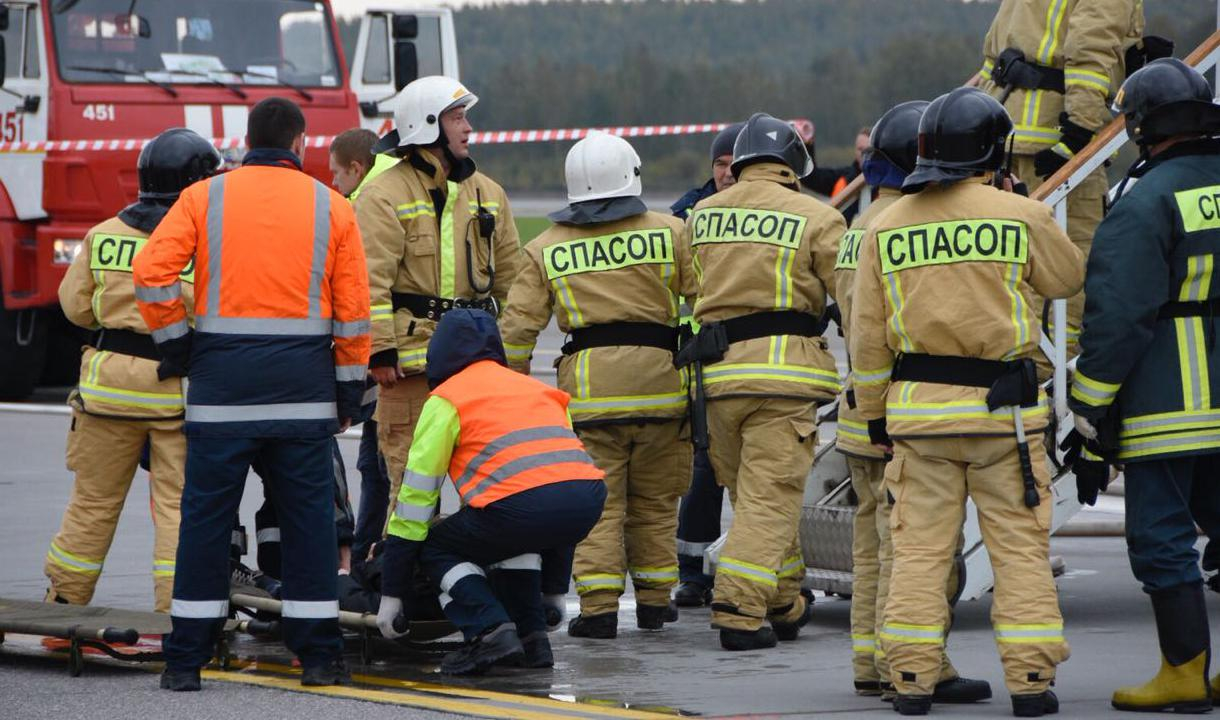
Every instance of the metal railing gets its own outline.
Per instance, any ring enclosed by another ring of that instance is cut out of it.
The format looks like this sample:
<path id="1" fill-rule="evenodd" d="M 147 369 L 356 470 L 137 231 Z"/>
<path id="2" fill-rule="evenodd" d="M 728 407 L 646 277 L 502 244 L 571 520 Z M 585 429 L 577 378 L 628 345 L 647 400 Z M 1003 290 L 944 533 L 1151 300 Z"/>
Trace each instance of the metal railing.
<path id="1" fill-rule="evenodd" d="M 1045 181 L 1031 194 L 1031 198 L 1045 202 L 1052 206 L 1055 218 L 1059 225 L 1066 230 L 1067 224 L 1067 197 L 1070 192 L 1098 169 L 1127 143 L 1128 139 L 1122 116 L 1114 119 L 1097 133 L 1092 141 Z M 1066 299 L 1052 302 L 1053 339 L 1042 338 L 1043 348 L 1054 364 L 1053 398 L 1056 415 L 1061 419 L 1067 417 L 1067 376 Z M 1202 72 L 1206 72 L 1220 66 L 1220 29 L 1199 45 L 1183 61 Z M 860 196 L 865 187 L 863 175 L 859 175 L 829 201 L 837 209 L 844 207 Z M 1217 1 L 1217 27 L 1220 27 L 1220 0 Z M 1220 82 L 1216 82 L 1218 96 L 1220 96 Z"/>

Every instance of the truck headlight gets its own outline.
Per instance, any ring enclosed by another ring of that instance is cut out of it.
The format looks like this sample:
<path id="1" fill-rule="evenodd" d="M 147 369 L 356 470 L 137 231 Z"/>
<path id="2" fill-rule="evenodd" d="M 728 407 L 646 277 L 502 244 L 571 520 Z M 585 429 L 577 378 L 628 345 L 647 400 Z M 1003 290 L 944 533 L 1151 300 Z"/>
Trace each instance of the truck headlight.
<path id="1" fill-rule="evenodd" d="M 80 252 L 82 247 L 82 240 L 76 239 L 56 239 L 53 244 L 53 264 L 60 265 L 70 265 Z"/>

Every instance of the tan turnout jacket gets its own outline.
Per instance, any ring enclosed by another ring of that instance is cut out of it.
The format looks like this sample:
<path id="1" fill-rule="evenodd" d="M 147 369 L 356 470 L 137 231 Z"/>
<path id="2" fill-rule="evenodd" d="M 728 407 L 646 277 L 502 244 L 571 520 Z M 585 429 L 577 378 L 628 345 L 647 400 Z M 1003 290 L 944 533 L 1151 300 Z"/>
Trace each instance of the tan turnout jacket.
<path id="1" fill-rule="evenodd" d="M 103 221 L 86 233 L 81 250 L 66 272 L 58 291 L 61 306 L 67 318 L 76 325 L 92 330 L 105 329 L 134 331 L 146 335 L 150 332 L 136 305 L 131 262 L 147 241 L 147 234 L 128 225 L 116 217 Z M 86 347 L 83 351 L 79 385 L 69 397 L 69 403 L 78 409 L 93 415 L 134 419 L 169 419 L 183 416 L 184 410 L 181 379 L 173 378 L 162 381 L 157 378 L 158 361 Z M 191 265 L 181 277 L 183 295 L 189 315 L 193 306 L 193 269 Z"/>
<path id="2" fill-rule="evenodd" d="M 980 72 L 982 89 L 999 98 L 1004 91 L 991 81 L 991 72 L 999 54 L 1009 47 L 1022 50 L 1027 62 L 1063 70 L 1065 91 L 1014 89 L 1004 104 L 1015 124 L 1014 152 L 1028 156 L 1057 144 L 1060 138 L 1059 115 L 1066 110 L 1072 122 L 1094 132 L 1113 119 L 1108 107 L 1125 77 L 1124 58 L 1125 51 L 1141 39 L 1145 26 L 1142 0 L 1003 0 L 984 40 L 984 61 Z"/>
<path id="3" fill-rule="evenodd" d="M 849 229 L 843 236 L 835 266 L 836 297 L 843 323 L 842 329 L 845 338 L 850 338 L 850 318 L 854 289 L 854 283 L 861 245 L 868 227 L 880 214 L 903 195 L 897 188 L 879 188 L 877 198 L 870 203 L 864 212 L 857 215 Z M 854 394 L 849 376 L 839 403 L 836 448 L 845 454 L 870 459 L 884 459 L 885 455 L 870 442 L 865 421 L 854 406 Z"/>
<path id="4" fill-rule="evenodd" d="M 511 367 L 527 373 L 537 336 L 554 314 L 560 329 L 566 333 L 573 329 L 618 322 L 644 322 L 678 326 L 679 296 L 693 296 L 697 288 L 689 256 L 681 241 L 683 222 L 669 215 L 649 212 L 606 223 L 553 226 L 526 245 L 522 268 L 511 289 L 501 323 L 503 338 Z M 573 397 L 568 407 L 575 424 L 626 420 L 664 420 L 685 416 L 687 403 L 686 373 L 674 369 L 672 353 L 655 347 L 629 345 L 588 349 L 562 357 L 558 364 L 558 386 Z"/>
<path id="5" fill-rule="evenodd" d="M 951 435 L 1010 435 L 1015 431 L 1011 407 L 988 411 L 984 388 L 915 382 L 889 382 L 896 355 L 903 352 L 1000 360 L 1024 359 L 1037 351 L 1041 333 L 1039 297 L 1066 298 L 1081 290 L 1084 272 L 1084 256 L 1054 222 L 1049 206 L 987 185 L 980 177 L 945 186 L 932 186 L 917 194 L 901 198 L 874 220 L 863 239 L 850 319 L 854 391 L 860 415 L 865 421 L 885 417 L 890 436 L 906 438 Z M 1048 403 L 1044 394 L 1036 406 L 1021 411 L 1026 429 L 1036 433 L 1047 425 Z"/>
<path id="6" fill-rule="evenodd" d="M 435 321 L 414 317 L 408 309 L 393 310 L 391 292 L 399 292 L 448 298 L 476 299 L 491 296 L 502 304 L 519 266 L 519 238 L 504 189 L 478 171 L 460 182 L 447 181 L 440 165 L 430 153 L 414 148 L 410 155 L 363 186 L 354 206 L 365 247 L 370 280 L 373 365 L 386 365 L 376 355 L 396 350 L 398 364 L 408 375 L 423 372 L 428 341 L 435 329 Z M 478 235 L 477 211 L 480 203 L 496 219 L 492 242 L 495 277 L 489 293 L 477 294 L 470 281 L 467 266 L 468 247 L 474 249 L 473 276 L 480 285 L 487 285 L 488 246 Z M 432 196 L 433 189 L 441 192 L 445 203 L 439 215 Z"/>
<path id="7" fill-rule="evenodd" d="M 834 289 L 834 266 L 846 224 L 841 215 L 826 204 L 790 189 L 798 181 L 793 171 L 780 163 L 761 163 L 745 167 L 736 184 L 697 203 L 688 219 L 685 240 L 691 247 L 700 290 L 693 314 L 699 324 L 765 311 L 792 310 L 821 316 Z M 731 344 L 723 361 L 704 367 L 704 386 L 708 398 L 766 396 L 829 401 L 842 389 L 835 362 L 822 337 L 772 336 Z"/>

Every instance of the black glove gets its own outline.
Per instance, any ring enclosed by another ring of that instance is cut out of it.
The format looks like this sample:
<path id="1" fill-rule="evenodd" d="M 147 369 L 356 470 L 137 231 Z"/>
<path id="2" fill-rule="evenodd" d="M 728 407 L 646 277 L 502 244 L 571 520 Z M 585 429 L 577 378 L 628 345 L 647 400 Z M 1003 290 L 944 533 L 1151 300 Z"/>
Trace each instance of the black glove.
<path id="1" fill-rule="evenodd" d="M 1099 494 L 1107 488 L 1110 480 L 1110 465 L 1103 460 L 1086 458 L 1084 450 L 1086 449 L 1096 457 L 1100 457 L 1099 448 L 1094 442 L 1088 440 L 1076 430 L 1072 430 L 1059 445 L 1060 449 L 1065 451 L 1064 464 L 1071 466 L 1075 475 L 1079 502 L 1083 505 L 1095 505 Z"/>
<path id="2" fill-rule="evenodd" d="M 885 417 L 868 421 L 867 425 L 870 443 L 877 445 L 892 446 L 893 443 L 887 431 L 886 420 Z"/>
<path id="3" fill-rule="evenodd" d="M 1093 132 L 1072 122 L 1066 112 L 1060 114 L 1061 139 L 1054 147 L 1040 151 L 1034 155 L 1035 174 L 1042 178 L 1046 178 L 1058 171 L 1072 156 L 1087 146 L 1094 136 Z"/>

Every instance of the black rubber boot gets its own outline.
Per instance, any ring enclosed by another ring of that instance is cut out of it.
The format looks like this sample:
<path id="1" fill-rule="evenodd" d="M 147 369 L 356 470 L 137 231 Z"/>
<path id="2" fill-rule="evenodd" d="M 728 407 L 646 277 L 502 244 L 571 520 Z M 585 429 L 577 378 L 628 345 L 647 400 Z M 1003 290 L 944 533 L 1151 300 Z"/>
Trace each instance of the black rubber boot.
<path id="1" fill-rule="evenodd" d="M 603 613 L 595 615 L 586 616 L 582 614 L 570 621 L 568 627 L 568 634 L 572 637 L 599 639 L 614 639 L 617 635 L 617 613 Z"/>
<path id="2" fill-rule="evenodd" d="M 483 632 L 463 648 L 446 654 L 440 668 L 442 673 L 450 675 L 476 675 L 484 673 L 492 666 L 498 664 L 516 664 L 524 654 L 524 648 L 513 623 L 504 623 Z"/>
<path id="3" fill-rule="evenodd" d="M 678 607 L 701 607 L 711 604 L 713 594 L 712 589 L 699 583 L 688 581 L 680 584 L 674 593 L 674 601 Z"/>
<path id="4" fill-rule="evenodd" d="M 894 699 L 893 704 L 893 709 L 901 715 L 921 716 L 928 714 L 932 704 L 933 698 L 929 695 L 911 695 L 897 694 Z"/>
<path id="5" fill-rule="evenodd" d="M 1017 717 L 1039 717 L 1050 714 L 1056 714 L 1059 709 L 1059 702 L 1054 692 L 1049 689 L 1041 693 L 1011 695 L 1013 715 Z"/>
<path id="6" fill-rule="evenodd" d="M 636 609 L 637 627 L 646 630 L 659 630 L 663 628 L 664 623 L 677 621 L 678 615 L 677 608 L 672 602 L 665 606 L 660 606 L 637 604 Z"/>
<path id="7" fill-rule="evenodd" d="M 966 704 L 984 701 L 992 698 L 991 686 L 987 681 L 959 677 L 939 682 L 935 687 L 932 697 L 933 702 L 948 704 Z"/>
<path id="8" fill-rule="evenodd" d="M 785 622 L 772 620 L 771 625 L 778 639 L 782 641 L 794 641 L 799 637 L 800 629 L 809 623 L 813 613 L 813 603 L 811 597 L 805 595 L 802 590 L 802 598 L 805 603 L 802 613 L 797 620 L 790 622 Z"/>
<path id="9" fill-rule="evenodd" d="M 777 645 L 777 637 L 772 628 L 764 625 L 757 630 L 750 631 L 720 628 L 720 642 L 723 649 L 731 651 L 744 651 L 773 648 Z"/>
<path id="10" fill-rule="evenodd" d="M 350 673 L 343 659 L 339 658 L 320 665 L 306 665 L 302 667 L 301 684 L 305 686 L 351 685 L 352 681 Z"/>
<path id="11" fill-rule="evenodd" d="M 524 652 L 519 662 L 519 666 L 525 668 L 549 668 L 554 666 L 554 658 L 547 631 L 537 631 L 527 636 L 520 638 Z"/>
<path id="12" fill-rule="evenodd" d="M 177 692 L 192 691 L 201 691 L 200 669 L 177 671 L 173 671 L 167 668 L 162 673 L 160 679 L 160 688 Z"/>

